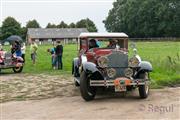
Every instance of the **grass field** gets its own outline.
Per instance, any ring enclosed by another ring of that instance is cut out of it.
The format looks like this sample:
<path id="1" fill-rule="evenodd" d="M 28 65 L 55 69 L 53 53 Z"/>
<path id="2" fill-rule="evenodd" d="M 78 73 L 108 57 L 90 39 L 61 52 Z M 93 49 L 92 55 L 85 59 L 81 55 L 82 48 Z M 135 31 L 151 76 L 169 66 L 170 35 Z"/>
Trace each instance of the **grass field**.
<path id="1" fill-rule="evenodd" d="M 152 63 L 153 67 L 153 72 L 150 74 L 151 76 L 153 87 L 157 88 L 161 86 L 168 85 L 180 84 L 180 42 L 137 42 L 138 53 L 144 61 L 145 60 L 149 61 Z M 53 47 L 50 45 L 42 45 L 44 46 L 39 46 L 38 50 L 37 63 L 36 65 L 33 65 L 30 58 L 29 47 L 27 47 L 26 56 L 26 63 L 24 68 L 23 73 L 36 74 L 42 73 L 47 74 L 57 75 L 58 74 L 66 75 L 70 75 L 71 71 L 72 59 L 77 56 L 77 45 L 64 45 L 63 64 L 64 67 L 63 70 L 53 70 L 51 66 L 51 57 L 49 53 L 48 54 L 47 49 Z M 132 48 L 130 48 L 129 50 L 131 55 Z M 5 70 L 5 72 L 10 72 L 10 70 Z M 8 47 L 6 47 L 6 50 L 8 50 Z"/>

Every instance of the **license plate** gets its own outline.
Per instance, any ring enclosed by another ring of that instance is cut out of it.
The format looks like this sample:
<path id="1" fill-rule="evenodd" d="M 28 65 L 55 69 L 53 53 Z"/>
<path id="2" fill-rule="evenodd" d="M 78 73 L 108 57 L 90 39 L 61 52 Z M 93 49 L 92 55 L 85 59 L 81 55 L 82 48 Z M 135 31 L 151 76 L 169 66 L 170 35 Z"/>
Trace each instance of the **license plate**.
<path id="1" fill-rule="evenodd" d="M 126 91 L 126 88 L 125 81 L 121 80 L 123 81 L 119 80 L 115 80 L 114 82 L 115 88 L 115 92 L 121 92 Z"/>
<path id="2" fill-rule="evenodd" d="M 124 85 L 116 85 L 115 88 L 115 92 L 121 92 L 126 91 L 126 86 Z"/>

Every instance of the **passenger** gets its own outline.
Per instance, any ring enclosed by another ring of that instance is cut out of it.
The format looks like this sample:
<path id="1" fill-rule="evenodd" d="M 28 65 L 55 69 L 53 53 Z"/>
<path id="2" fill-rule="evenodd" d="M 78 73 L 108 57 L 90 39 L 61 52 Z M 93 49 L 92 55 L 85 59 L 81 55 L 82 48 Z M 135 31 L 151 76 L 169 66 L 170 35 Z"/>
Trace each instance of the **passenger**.
<path id="1" fill-rule="evenodd" d="M 97 43 L 95 39 L 91 39 L 89 42 L 89 49 L 94 48 L 98 48 L 99 46 L 98 47 Z"/>
<path id="2" fill-rule="evenodd" d="M 115 49 L 117 44 L 117 40 L 114 40 L 110 39 L 109 41 L 109 45 L 106 47 L 110 49 Z"/>

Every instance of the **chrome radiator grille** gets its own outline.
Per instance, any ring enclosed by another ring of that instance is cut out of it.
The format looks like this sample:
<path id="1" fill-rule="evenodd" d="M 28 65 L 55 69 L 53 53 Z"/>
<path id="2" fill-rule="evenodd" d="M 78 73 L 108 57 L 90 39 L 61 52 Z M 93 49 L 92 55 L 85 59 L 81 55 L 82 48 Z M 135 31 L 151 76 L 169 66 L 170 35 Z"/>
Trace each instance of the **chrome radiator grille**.
<path id="1" fill-rule="evenodd" d="M 12 63 L 12 54 L 10 53 L 6 53 L 5 56 L 4 64 L 7 65 L 11 65 Z"/>
<path id="2" fill-rule="evenodd" d="M 107 58 L 109 59 L 108 66 L 109 67 L 114 67 L 112 68 L 121 67 L 123 68 L 128 67 L 128 55 L 126 54 L 124 54 L 118 51 L 113 51 L 112 54 L 108 55 Z"/>

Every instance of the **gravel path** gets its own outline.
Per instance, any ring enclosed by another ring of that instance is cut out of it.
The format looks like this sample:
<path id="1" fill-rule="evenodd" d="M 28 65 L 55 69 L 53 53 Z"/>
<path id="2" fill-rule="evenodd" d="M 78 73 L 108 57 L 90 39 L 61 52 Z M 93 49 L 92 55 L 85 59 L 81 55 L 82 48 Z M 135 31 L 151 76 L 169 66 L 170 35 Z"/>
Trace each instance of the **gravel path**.
<path id="1" fill-rule="evenodd" d="M 27 119 L 29 120 L 34 119 L 39 120 L 72 119 L 94 119 L 156 119 L 166 119 L 173 120 L 175 119 L 180 120 L 180 87 L 175 88 L 155 89 L 151 89 L 151 92 L 148 98 L 143 100 L 139 99 L 137 90 L 131 93 L 129 93 L 125 98 L 118 94 L 98 95 L 94 101 L 89 102 L 85 102 L 81 97 L 78 88 L 74 87 L 72 77 L 53 76 L 41 75 L 30 76 L 30 75 L 19 74 L 17 75 L 6 75 L 0 76 L 2 90 L 1 93 L 1 100 L 0 108 L 1 106 L 0 112 L 1 120 L 10 119 L 8 120 L 19 119 Z M 43 98 L 50 98 L 48 99 L 41 99 Z M 34 100 L 28 100 L 32 98 Z M 22 101 L 16 101 L 20 99 Z M 10 100 L 12 102 L 6 102 Z"/>

